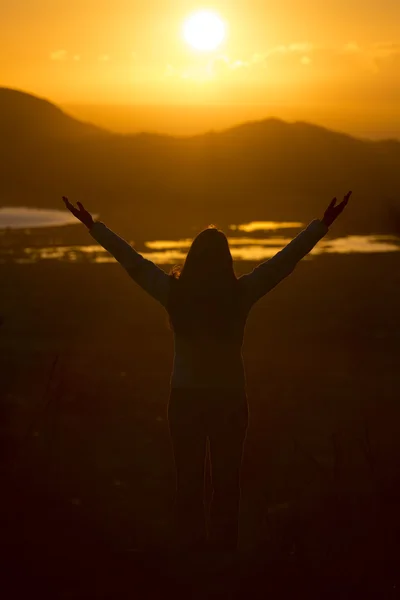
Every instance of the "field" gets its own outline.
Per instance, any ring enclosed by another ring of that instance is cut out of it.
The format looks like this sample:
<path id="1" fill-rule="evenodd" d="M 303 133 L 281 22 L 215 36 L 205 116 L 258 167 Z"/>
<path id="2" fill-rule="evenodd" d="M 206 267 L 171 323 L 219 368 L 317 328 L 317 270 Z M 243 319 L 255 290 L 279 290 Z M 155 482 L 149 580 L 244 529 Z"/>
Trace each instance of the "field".
<path id="1" fill-rule="evenodd" d="M 301 262 L 292 275 L 255 306 L 248 322 L 244 346 L 250 413 L 243 468 L 239 566 L 233 570 L 206 575 L 197 563 L 196 573 L 168 559 L 174 486 L 174 469 L 166 416 L 173 351 L 172 337 L 164 310 L 133 283 L 118 264 L 72 264 L 53 261 L 24 265 L 0 264 L 0 337 L 2 481 L 1 507 L 2 559 L 12 591 L 24 597 L 28 590 L 50 598 L 158 598 L 161 594 L 195 598 L 224 597 L 301 597 L 300 589 L 319 598 L 357 597 L 395 598 L 399 588 L 400 520 L 398 505 L 400 498 L 400 257 L 398 253 L 359 255 L 326 255 Z M 251 266 L 238 264 L 238 272 Z"/>

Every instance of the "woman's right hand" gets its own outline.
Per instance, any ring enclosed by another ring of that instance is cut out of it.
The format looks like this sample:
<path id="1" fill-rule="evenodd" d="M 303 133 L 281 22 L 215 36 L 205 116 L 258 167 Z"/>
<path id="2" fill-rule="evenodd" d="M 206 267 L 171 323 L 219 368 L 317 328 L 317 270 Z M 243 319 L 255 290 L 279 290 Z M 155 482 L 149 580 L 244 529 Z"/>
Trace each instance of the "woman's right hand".
<path id="1" fill-rule="evenodd" d="M 337 218 L 342 212 L 347 205 L 350 197 L 353 191 L 349 191 L 345 196 L 342 202 L 335 207 L 337 199 L 336 196 L 330 204 L 326 210 L 323 217 L 322 221 L 329 227 Z"/>
<path id="2" fill-rule="evenodd" d="M 93 226 L 94 222 L 92 216 L 84 207 L 80 202 L 76 202 L 79 208 L 77 208 L 71 203 L 69 201 L 67 197 L 63 196 L 63 200 L 67 209 L 80 221 L 89 229 Z"/>

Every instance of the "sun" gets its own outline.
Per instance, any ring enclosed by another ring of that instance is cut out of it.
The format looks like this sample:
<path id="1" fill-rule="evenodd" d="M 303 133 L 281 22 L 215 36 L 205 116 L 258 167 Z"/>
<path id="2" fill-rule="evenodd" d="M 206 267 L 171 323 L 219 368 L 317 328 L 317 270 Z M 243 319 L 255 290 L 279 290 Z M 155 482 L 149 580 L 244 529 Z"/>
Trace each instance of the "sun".
<path id="1" fill-rule="evenodd" d="M 195 49 L 204 52 L 214 51 L 224 40 L 226 36 L 226 25 L 219 15 L 215 12 L 203 10 L 195 13 L 188 17 L 184 24 L 183 30 L 186 41 Z"/>

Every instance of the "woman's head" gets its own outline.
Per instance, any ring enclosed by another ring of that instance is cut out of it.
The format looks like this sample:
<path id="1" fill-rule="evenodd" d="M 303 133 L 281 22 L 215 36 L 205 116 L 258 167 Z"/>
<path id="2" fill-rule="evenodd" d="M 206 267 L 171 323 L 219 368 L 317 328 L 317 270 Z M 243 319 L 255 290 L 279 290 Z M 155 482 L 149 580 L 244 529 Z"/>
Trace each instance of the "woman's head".
<path id="1" fill-rule="evenodd" d="M 226 235 L 214 226 L 210 226 L 196 236 L 190 248 L 183 266 L 174 268 L 171 273 L 173 280 L 171 290 L 169 306 L 170 322 L 175 332 L 188 335 L 195 334 L 206 334 L 221 337 L 231 336 L 235 328 L 233 324 L 237 321 L 239 308 L 238 281 L 233 268 L 233 261 Z"/>
<path id="2" fill-rule="evenodd" d="M 199 233 L 193 241 L 188 253 L 183 267 L 175 267 L 172 272 L 173 276 L 180 279 L 182 281 L 196 285 L 207 280 L 210 284 L 219 281 L 222 279 L 235 277 L 233 269 L 233 262 L 229 246 L 228 240 L 225 234 L 211 224 L 208 228 Z"/>

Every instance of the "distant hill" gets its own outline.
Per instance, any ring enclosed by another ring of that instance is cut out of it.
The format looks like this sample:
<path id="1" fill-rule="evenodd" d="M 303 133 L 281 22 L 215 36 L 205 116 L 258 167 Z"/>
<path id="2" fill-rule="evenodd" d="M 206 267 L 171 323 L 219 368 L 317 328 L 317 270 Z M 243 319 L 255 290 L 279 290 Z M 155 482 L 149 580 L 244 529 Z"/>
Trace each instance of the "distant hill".
<path id="1" fill-rule="evenodd" d="M 352 206 L 341 221 L 334 225 L 336 234 L 354 232 L 390 232 L 393 228 L 393 211 L 400 209 L 400 141 L 366 141 L 303 122 L 288 123 L 274 118 L 244 124 L 222 132 L 182 138 L 151 134 L 129 135 L 115 134 L 72 118 L 48 101 L 14 90 L 0 88 L 0 205 L 51 208 L 62 208 L 61 195 L 69 195 L 72 201 L 81 200 L 104 221 L 123 235 L 136 235 L 138 231 L 165 237 L 213 222 L 220 226 L 254 220 L 300 220 L 304 222 L 322 216 L 324 208 L 334 196 L 353 190 Z"/>
<path id="2" fill-rule="evenodd" d="M 46 100 L 16 90 L 0 87 L 0 131 L 2 135 L 7 134 L 19 135 L 23 138 L 29 135 L 46 136 L 50 138 L 71 139 L 96 135 L 100 135 L 103 131 L 96 126 L 78 121 L 69 116 L 56 106 Z"/>

